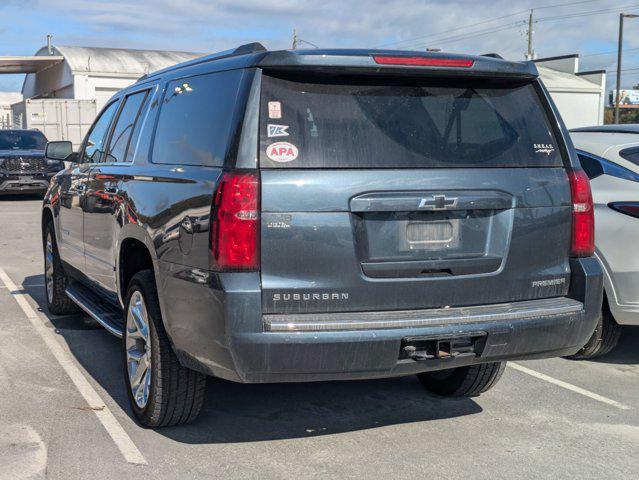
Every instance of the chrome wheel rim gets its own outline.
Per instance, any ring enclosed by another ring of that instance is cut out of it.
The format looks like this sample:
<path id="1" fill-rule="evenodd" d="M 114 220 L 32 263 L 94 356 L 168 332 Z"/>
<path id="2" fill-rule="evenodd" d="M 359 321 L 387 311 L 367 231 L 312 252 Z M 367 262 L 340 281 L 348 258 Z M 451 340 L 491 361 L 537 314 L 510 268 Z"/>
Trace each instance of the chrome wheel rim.
<path id="1" fill-rule="evenodd" d="M 53 252 L 53 246 L 51 234 L 52 233 L 48 232 L 46 237 L 45 254 L 45 280 L 47 297 L 50 304 L 53 302 L 53 297 L 54 289 L 53 285 L 54 281 Z"/>
<path id="2" fill-rule="evenodd" d="M 127 311 L 125 349 L 126 347 L 127 371 L 132 395 L 138 407 L 143 408 L 147 405 L 150 391 L 151 373 L 151 347 L 149 333 L 149 321 L 148 312 L 142 294 L 136 290 L 131 296 Z"/>

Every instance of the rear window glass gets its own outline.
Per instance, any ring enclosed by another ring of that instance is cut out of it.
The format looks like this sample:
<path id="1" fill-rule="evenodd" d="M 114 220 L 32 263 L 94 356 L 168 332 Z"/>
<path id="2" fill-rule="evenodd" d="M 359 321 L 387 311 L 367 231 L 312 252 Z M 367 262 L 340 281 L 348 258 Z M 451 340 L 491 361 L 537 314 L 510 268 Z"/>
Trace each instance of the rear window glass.
<path id="1" fill-rule="evenodd" d="M 262 88 L 260 134 L 260 165 L 266 168 L 386 168 L 455 167 L 541 167 L 562 166 L 562 160 L 547 117 L 532 84 L 495 84 L 452 80 L 397 84 L 342 79 L 339 83 L 305 83 L 284 77 L 264 76 Z"/>
<path id="2" fill-rule="evenodd" d="M 152 157 L 153 163 L 211 166 L 222 166 L 229 142 L 230 132 L 242 70 L 229 71 L 180 79 L 169 83 L 162 103 L 155 135 Z"/>
<path id="3" fill-rule="evenodd" d="M 0 150 L 44 150 L 47 142 L 47 140 L 41 132 L 35 131 L 0 131 Z"/>

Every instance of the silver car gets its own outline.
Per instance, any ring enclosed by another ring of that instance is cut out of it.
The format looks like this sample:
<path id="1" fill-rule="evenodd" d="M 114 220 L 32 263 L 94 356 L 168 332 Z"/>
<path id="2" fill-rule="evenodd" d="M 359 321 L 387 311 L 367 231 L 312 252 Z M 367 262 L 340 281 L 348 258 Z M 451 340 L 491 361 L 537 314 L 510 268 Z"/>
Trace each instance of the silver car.
<path id="1" fill-rule="evenodd" d="M 635 254 L 639 239 L 639 125 L 607 125 L 575 129 L 570 132 L 583 168 L 590 179 L 595 208 L 596 254 L 604 269 L 604 299 L 601 319 L 590 341 L 572 358 L 593 358 L 608 353 L 617 343 L 621 334 L 621 325 L 639 325 L 639 255 Z"/>

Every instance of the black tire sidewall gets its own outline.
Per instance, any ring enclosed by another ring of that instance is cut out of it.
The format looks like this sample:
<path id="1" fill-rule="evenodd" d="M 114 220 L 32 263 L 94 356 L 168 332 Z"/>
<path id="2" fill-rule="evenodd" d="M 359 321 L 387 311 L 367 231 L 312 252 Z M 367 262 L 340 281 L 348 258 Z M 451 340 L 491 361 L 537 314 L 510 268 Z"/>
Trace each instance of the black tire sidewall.
<path id="1" fill-rule="evenodd" d="M 46 260 L 44 259 L 45 276 L 44 280 L 45 286 L 45 301 L 49 312 L 55 315 L 63 315 L 76 313 L 80 311 L 79 307 L 66 295 L 66 289 L 70 282 L 69 278 L 65 272 L 59 255 L 57 242 L 53 222 L 50 220 L 46 225 L 42 235 L 43 255 L 46 256 L 46 240 L 48 235 L 51 235 L 52 249 L 53 285 L 53 290 L 52 301 L 49 300 L 49 291 L 46 279 Z"/>
<path id="2" fill-rule="evenodd" d="M 161 399 L 159 393 L 161 377 L 159 373 L 161 369 L 161 349 L 156 326 L 156 322 L 162 322 L 154 284 L 149 286 L 148 271 L 144 271 L 135 275 L 131 281 L 127 290 L 126 303 L 126 308 L 124 312 L 124 332 L 122 337 L 124 374 L 127 393 L 132 410 L 142 426 L 147 426 L 159 415 L 161 408 Z M 131 297 L 136 291 L 140 292 L 144 300 L 149 320 L 149 337 L 151 345 L 151 381 L 148 402 L 144 408 L 140 408 L 135 401 L 132 393 L 128 371 L 126 344 L 126 318 Z"/>

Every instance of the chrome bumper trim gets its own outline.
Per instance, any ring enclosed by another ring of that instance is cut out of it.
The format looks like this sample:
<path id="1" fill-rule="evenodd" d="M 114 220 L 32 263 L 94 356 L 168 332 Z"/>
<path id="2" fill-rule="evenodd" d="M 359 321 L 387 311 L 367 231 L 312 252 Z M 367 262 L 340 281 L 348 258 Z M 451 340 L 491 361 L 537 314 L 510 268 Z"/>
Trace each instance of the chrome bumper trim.
<path id="1" fill-rule="evenodd" d="M 263 315 L 265 330 L 269 332 L 297 332 L 341 331 L 423 327 L 460 324 L 528 319 L 578 313 L 582 312 L 584 307 L 582 303 L 573 299 L 561 297 L 544 299 L 488 305 L 418 310 L 362 312 L 296 314 L 285 315 L 277 314 Z"/>

